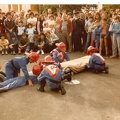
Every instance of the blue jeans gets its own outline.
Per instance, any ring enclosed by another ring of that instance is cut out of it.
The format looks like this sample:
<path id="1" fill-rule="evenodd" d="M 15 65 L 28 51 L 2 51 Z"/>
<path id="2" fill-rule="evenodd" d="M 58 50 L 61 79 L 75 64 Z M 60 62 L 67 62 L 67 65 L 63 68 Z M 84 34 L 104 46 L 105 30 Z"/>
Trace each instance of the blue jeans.
<path id="1" fill-rule="evenodd" d="M 90 45 L 92 32 L 88 32 L 87 35 L 87 42 L 86 43 L 84 52 L 86 53 L 87 49 Z"/>
<path id="2" fill-rule="evenodd" d="M 120 35 L 113 34 L 113 55 L 115 56 L 119 55 L 120 57 Z M 118 55 L 117 53 L 118 50 Z"/>

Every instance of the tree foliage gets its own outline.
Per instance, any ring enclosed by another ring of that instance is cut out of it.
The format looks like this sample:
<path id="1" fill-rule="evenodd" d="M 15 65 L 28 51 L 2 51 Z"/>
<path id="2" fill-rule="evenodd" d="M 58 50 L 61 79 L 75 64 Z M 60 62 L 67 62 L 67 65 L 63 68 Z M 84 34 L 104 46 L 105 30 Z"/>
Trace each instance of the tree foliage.
<path id="1" fill-rule="evenodd" d="M 107 11 L 110 11 L 110 9 L 114 9 L 112 10 L 119 9 L 120 7 L 120 5 L 118 4 L 114 5 L 110 4 L 105 4 L 107 5 L 103 5 L 103 9 Z"/>
<path id="2" fill-rule="evenodd" d="M 90 5 L 84 4 L 70 5 L 65 5 L 61 4 L 63 5 L 40 5 L 40 9 L 39 9 L 41 13 L 43 10 L 47 10 L 48 8 L 52 8 L 53 12 L 55 12 L 59 10 L 60 11 L 62 11 L 64 8 L 67 12 L 71 12 L 75 9 L 79 10 L 80 12 L 81 8 L 86 7 L 95 6 L 97 5 L 91 4 L 93 5 L 89 4 Z"/>

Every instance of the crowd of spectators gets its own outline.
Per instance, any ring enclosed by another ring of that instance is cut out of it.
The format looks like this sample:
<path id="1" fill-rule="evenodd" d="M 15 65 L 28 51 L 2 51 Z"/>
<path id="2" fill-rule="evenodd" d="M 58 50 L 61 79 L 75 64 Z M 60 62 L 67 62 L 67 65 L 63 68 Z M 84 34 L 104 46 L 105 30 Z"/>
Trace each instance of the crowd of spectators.
<path id="1" fill-rule="evenodd" d="M 41 14 L 37 13 L 35 13 L 29 9 L 27 13 L 25 13 L 23 9 L 19 14 L 17 13 L 13 10 L 6 13 L 4 13 L 1 9 L 0 12 L 0 47 L 1 53 L 2 55 L 7 54 L 20 54 L 26 51 L 29 52 L 34 51 L 38 51 L 42 54 L 49 52 L 56 47 L 55 43 L 63 42 L 66 44 L 68 53 L 79 51 L 84 53 L 85 54 L 87 49 L 90 45 L 95 47 L 99 49 L 99 53 L 106 56 L 107 57 L 113 58 L 120 57 L 120 10 L 118 9 L 114 10 L 112 9 L 108 12 L 103 10 L 97 11 L 86 9 L 83 13 L 82 11 L 74 10 L 71 12 L 64 10 L 60 12 L 53 12 L 52 9 L 47 9 L 49 10 L 44 10 Z"/>

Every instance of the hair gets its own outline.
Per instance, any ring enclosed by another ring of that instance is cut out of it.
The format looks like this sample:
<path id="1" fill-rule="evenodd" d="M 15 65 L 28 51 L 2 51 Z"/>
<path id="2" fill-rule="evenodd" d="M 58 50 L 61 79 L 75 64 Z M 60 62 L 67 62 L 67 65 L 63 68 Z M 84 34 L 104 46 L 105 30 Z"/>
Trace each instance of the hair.
<path id="1" fill-rule="evenodd" d="M 27 34 L 26 33 L 22 33 L 22 36 L 27 36 Z"/>
<path id="2" fill-rule="evenodd" d="M 120 19 L 120 17 L 119 16 L 115 16 L 114 18 L 115 20 Z"/>
<path id="3" fill-rule="evenodd" d="M 32 26 L 34 26 L 30 23 L 28 23 L 27 28 L 31 25 Z"/>
<path id="4" fill-rule="evenodd" d="M 11 12 L 7 12 L 6 15 L 7 17 L 7 15 L 11 15 Z"/>
<path id="5" fill-rule="evenodd" d="M 106 22 L 107 22 L 107 19 L 105 18 L 101 19 Z"/>

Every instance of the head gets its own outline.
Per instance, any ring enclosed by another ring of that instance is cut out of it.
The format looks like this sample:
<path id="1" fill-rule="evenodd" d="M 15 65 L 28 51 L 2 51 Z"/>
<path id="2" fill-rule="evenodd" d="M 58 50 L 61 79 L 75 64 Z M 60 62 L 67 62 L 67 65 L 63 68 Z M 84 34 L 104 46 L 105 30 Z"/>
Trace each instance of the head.
<path id="1" fill-rule="evenodd" d="M 107 23 L 107 19 L 103 18 L 102 21 L 102 25 L 106 25 Z"/>
<path id="2" fill-rule="evenodd" d="M 25 33 L 23 33 L 22 36 L 23 39 L 26 39 L 27 38 L 27 34 Z"/>
<path id="3" fill-rule="evenodd" d="M 91 22 L 93 22 L 93 17 L 91 15 L 89 18 L 90 23 Z"/>
<path id="4" fill-rule="evenodd" d="M 23 26 L 23 21 L 21 19 L 18 23 L 18 26 L 21 27 Z"/>
<path id="5" fill-rule="evenodd" d="M 62 15 L 62 19 L 65 20 L 69 19 L 68 18 L 66 13 L 63 13 Z"/>
<path id="6" fill-rule="evenodd" d="M 5 39 L 5 35 L 3 34 L 0 35 L 2 41 L 3 40 Z"/>
<path id="7" fill-rule="evenodd" d="M 66 45 L 62 42 L 54 44 L 56 45 L 58 49 L 61 49 L 59 50 L 65 52 L 66 50 Z"/>
<path id="8" fill-rule="evenodd" d="M 73 13 L 75 18 L 79 18 L 80 16 L 79 11 L 74 10 Z"/>
<path id="9" fill-rule="evenodd" d="M 33 25 L 30 23 L 28 23 L 28 28 L 32 28 Z"/>
<path id="10" fill-rule="evenodd" d="M 42 64 L 54 64 L 55 62 L 50 55 L 47 55 L 42 62 Z"/>
<path id="11" fill-rule="evenodd" d="M 87 55 L 91 55 L 93 52 L 97 52 L 98 50 L 98 48 L 94 48 L 93 46 L 89 46 L 87 50 Z"/>
<path id="12" fill-rule="evenodd" d="M 12 35 L 11 36 L 12 41 L 15 41 L 16 40 L 16 36 L 14 34 Z"/>
<path id="13" fill-rule="evenodd" d="M 33 18 L 34 17 L 34 13 L 32 12 L 29 13 L 30 18 Z"/>
<path id="14" fill-rule="evenodd" d="M 45 40 L 45 36 L 46 37 L 44 33 L 40 33 L 40 35 L 39 35 L 41 40 Z"/>
<path id="15" fill-rule="evenodd" d="M 6 18 L 9 19 L 13 18 L 12 17 L 11 12 L 7 12 L 6 14 Z"/>
<path id="16" fill-rule="evenodd" d="M 39 76 L 41 72 L 41 66 L 37 64 L 38 65 L 34 65 L 32 69 L 32 73 L 37 76 Z"/>
<path id="17" fill-rule="evenodd" d="M 25 54 L 29 59 L 29 63 L 32 63 L 37 62 L 40 56 L 39 55 L 37 52 L 33 52 L 29 53 L 25 52 Z"/>
<path id="18" fill-rule="evenodd" d="M 117 17 L 114 17 L 114 22 L 116 23 L 120 22 L 120 17 L 119 16 L 115 16 Z"/>

